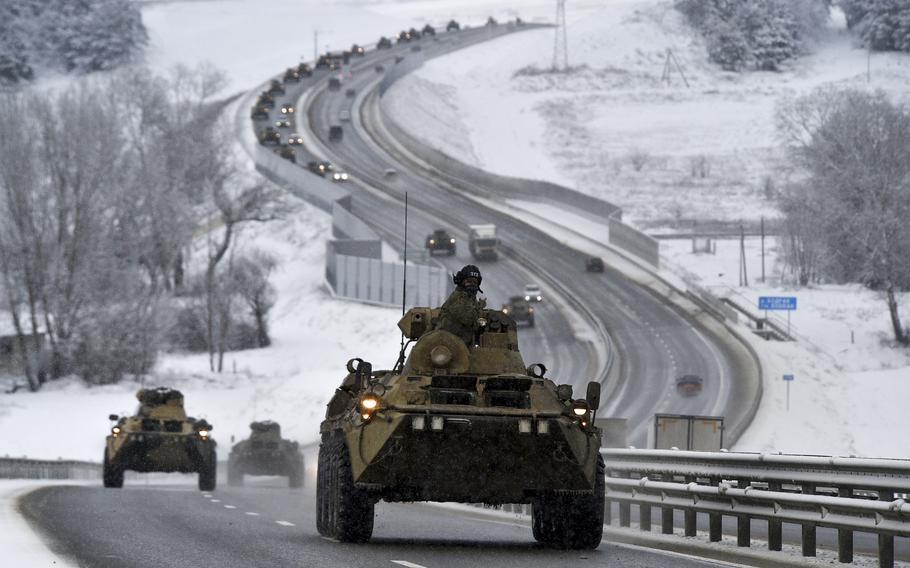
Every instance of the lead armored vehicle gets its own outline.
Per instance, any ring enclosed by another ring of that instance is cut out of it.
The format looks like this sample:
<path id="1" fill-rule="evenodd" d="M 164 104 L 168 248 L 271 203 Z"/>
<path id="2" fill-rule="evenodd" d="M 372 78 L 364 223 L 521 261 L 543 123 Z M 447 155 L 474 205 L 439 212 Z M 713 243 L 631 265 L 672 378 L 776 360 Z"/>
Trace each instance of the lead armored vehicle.
<path id="1" fill-rule="evenodd" d="M 185 411 L 183 395 L 177 390 L 162 387 L 154 389 L 140 389 L 136 396 L 140 403 L 139 409 L 134 416 L 122 417 L 112 414 L 109 418 L 116 422 L 106 440 L 103 462 L 103 483 L 106 488 L 122 488 L 125 470 L 141 472 L 167 472 L 198 473 L 198 485 L 200 490 L 213 491 L 216 485 L 216 443 L 211 437 L 212 426 L 203 419 L 188 417 Z"/>
<path id="2" fill-rule="evenodd" d="M 601 431 L 593 424 L 600 397 L 600 383 L 589 382 L 586 399 L 573 399 L 572 385 L 558 385 L 546 376 L 546 368 L 539 363 L 526 367 L 519 350 L 515 321 L 498 310 L 482 309 L 470 345 L 451 332 L 433 329 L 441 310 L 414 307 L 399 322 L 400 331 L 409 339 L 393 370 L 373 370 L 371 363 L 355 358 L 347 363 L 348 373 L 327 406 L 326 418 L 321 425 L 317 495 L 317 529 L 324 536 L 346 542 L 364 542 L 371 538 L 376 501 L 441 501 L 490 504 L 531 503 L 533 534 L 538 541 L 555 548 L 592 549 L 600 544 L 603 528 L 604 496 L 604 463 L 600 455 Z"/>
<path id="3" fill-rule="evenodd" d="M 299 488 L 303 486 L 304 470 L 304 457 L 296 441 L 282 439 L 280 424 L 272 421 L 257 421 L 250 424 L 251 432 L 249 438 L 234 445 L 229 455 L 228 466 L 228 483 L 232 486 L 243 485 L 244 475 L 265 475 L 288 476 L 290 488 Z"/>

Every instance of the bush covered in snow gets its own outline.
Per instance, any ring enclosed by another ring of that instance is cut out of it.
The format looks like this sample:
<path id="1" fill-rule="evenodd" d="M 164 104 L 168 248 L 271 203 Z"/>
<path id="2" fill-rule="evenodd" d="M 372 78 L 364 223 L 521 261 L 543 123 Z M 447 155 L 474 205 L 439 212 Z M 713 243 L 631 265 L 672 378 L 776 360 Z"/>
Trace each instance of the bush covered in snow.
<path id="1" fill-rule="evenodd" d="M 147 41 L 147 33 L 141 19 L 141 13 L 136 4 L 127 0 L 13 0 L 0 3 L 0 82 L 10 85 L 34 77 L 34 67 L 43 66 L 77 72 L 89 72 L 114 68 L 135 58 Z"/>
<path id="2" fill-rule="evenodd" d="M 858 32 L 863 40 L 864 44 L 875 50 L 886 51 L 897 51 L 910 52 L 910 3 L 905 0 L 839 0 L 839 4 L 845 12 L 848 26 Z"/>
<path id="3" fill-rule="evenodd" d="M 765 70 L 777 70 L 783 62 L 798 56 L 806 47 L 806 41 L 815 35 L 828 18 L 829 0 L 678 0 L 676 6 L 706 38 L 709 58 L 727 70 L 739 71 L 751 68 Z"/>

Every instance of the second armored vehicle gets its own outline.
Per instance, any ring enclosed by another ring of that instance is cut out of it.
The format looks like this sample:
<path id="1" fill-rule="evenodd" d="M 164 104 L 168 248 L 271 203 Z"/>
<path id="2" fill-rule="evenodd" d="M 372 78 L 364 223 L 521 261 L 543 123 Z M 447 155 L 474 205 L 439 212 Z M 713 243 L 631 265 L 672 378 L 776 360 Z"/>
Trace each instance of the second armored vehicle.
<path id="1" fill-rule="evenodd" d="M 303 486 L 304 478 L 304 458 L 297 442 L 281 438 L 280 424 L 270 421 L 259 421 L 250 423 L 251 432 L 249 438 L 234 445 L 229 455 L 228 464 L 228 484 L 234 486 L 243 485 L 245 475 L 267 475 L 288 476 L 290 488 L 298 488 Z"/>
<path id="2" fill-rule="evenodd" d="M 211 437 L 212 426 L 203 419 L 197 420 L 186 415 L 183 403 L 183 396 L 179 391 L 163 387 L 154 389 L 140 389 L 136 395 L 141 405 L 134 416 L 122 417 L 112 414 L 109 419 L 116 422 L 106 440 L 103 462 L 103 486 L 110 488 L 123 487 L 125 471 L 198 473 L 198 488 L 204 491 L 213 491 L 216 485 L 216 443 Z"/>
<path id="3" fill-rule="evenodd" d="M 433 233 L 427 236 L 425 245 L 430 255 L 440 252 L 446 253 L 449 257 L 456 254 L 456 239 L 449 234 L 445 229 L 436 229 Z"/>
<path id="4" fill-rule="evenodd" d="M 593 549 L 600 544 L 603 531 L 605 491 L 605 465 L 600 453 L 601 431 L 593 423 L 600 400 L 600 383 L 590 382 L 585 399 L 572 399 L 572 385 L 556 385 L 539 363 L 526 368 L 519 351 L 515 321 L 498 310 L 482 309 L 469 346 L 461 337 L 434 327 L 441 310 L 422 307 L 410 309 L 398 325 L 413 347 L 406 356 L 406 345 L 392 370 L 374 371 L 370 363 L 354 358 L 347 365 L 348 373 L 327 406 L 326 417 L 322 423 L 317 482 L 317 529 L 321 535 L 345 542 L 369 541 L 373 530 L 374 504 L 378 501 L 442 501 L 491 504 L 530 503 L 532 507 L 532 531 L 536 540 L 552 548 Z"/>

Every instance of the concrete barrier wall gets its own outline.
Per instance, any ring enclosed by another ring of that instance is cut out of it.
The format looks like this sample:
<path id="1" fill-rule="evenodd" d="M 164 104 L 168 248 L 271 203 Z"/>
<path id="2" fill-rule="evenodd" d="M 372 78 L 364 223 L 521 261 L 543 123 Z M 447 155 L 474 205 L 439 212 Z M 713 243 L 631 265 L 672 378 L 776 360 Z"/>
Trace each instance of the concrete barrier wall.
<path id="1" fill-rule="evenodd" d="M 97 463 L 67 460 L 35 460 L 23 458 L 0 458 L 0 479 L 97 479 L 101 477 L 101 466 Z"/>

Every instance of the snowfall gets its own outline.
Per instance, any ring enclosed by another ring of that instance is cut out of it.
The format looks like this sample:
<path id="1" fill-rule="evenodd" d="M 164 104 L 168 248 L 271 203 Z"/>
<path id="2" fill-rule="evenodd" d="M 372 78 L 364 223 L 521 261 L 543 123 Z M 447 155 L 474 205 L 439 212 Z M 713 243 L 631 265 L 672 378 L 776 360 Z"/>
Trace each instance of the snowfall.
<path id="1" fill-rule="evenodd" d="M 574 70 L 567 74 L 515 74 L 521 69 L 551 66 L 554 30 L 525 31 L 431 61 L 392 90 L 385 105 L 395 120 L 428 142 L 466 162 L 499 173 L 554 181 L 623 206 L 627 222 L 657 233 L 674 233 L 685 221 L 774 219 L 778 215 L 768 190 L 786 183 L 788 172 L 774 129 L 774 110 L 783 99 L 829 84 L 882 89 L 900 98 L 910 91 L 910 60 L 901 54 L 868 54 L 854 46 L 838 13 L 807 54 L 780 73 L 729 74 L 708 63 L 703 42 L 665 0 L 576 1 L 567 3 L 568 55 Z M 207 355 L 163 353 L 154 373 L 143 381 L 88 388 L 76 379 L 54 380 L 37 393 L 0 394 L 0 455 L 100 461 L 109 414 L 130 412 L 136 403 L 133 394 L 141 386 L 168 385 L 184 391 L 189 413 L 209 419 L 222 448 L 246 434 L 250 420 L 270 418 L 280 422 L 287 436 L 308 444 L 317 440 L 319 420 L 349 358 L 357 355 L 380 365 L 393 363 L 398 347 L 397 310 L 334 299 L 324 282 L 325 242 L 331 237 L 330 216 L 287 195 L 287 213 L 281 220 L 246 229 L 245 245 L 269 250 L 281 263 L 273 281 L 279 296 L 270 321 L 274 344 L 266 349 L 227 353 L 224 373 L 211 373 Z M 910 423 L 903 403 L 910 393 L 910 356 L 889 342 L 889 321 L 882 297 L 858 286 L 793 287 L 781 261 L 778 239 L 767 237 L 764 256 L 757 236 L 744 240 L 749 285 L 739 283 L 740 240 L 719 239 L 714 253 L 693 253 L 691 238 L 663 239 L 660 277 L 679 287 L 701 286 L 756 310 L 759 295 L 795 296 L 799 303 L 789 322 L 798 341 L 780 344 L 749 338 L 764 363 L 764 395 L 755 422 L 734 449 L 886 457 L 910 457 L 910 439 L 900 435 Z M 490 14 L 502 20 L 553 21 L 553 2 L 512 2 L 509 7 L 485 0 L 362 1 L 271 0 L 145 1 L 142 15 L 151 35 L 146 64 L 163 74 L 178 63 L 193 65 L 206 61 L 225 71 L 231 81 L 223 96 L 249 91 L 297 60 L 313 58 L 314 41 L 320 51 L 367 43 L 406 27 L 444 24 L 449 18 L 480 25 Z M 640 277 L 644 268 L 587 236 L 606 233 L 606 227 L 555 207 L 520 201 L 496 205 L 519 217 L 532 219 L 547 231 Z M 0 505 L 10 508 L 17 485 L 0 490 Z M 661 77 L 669 49 L 678 64 L 664 81 Z M 793 374 L 788 407 L 783 373 Z M 695 164 L 708 164 L 707 177 L 694 176 Z M 0 383 L 7 390 L 14 380 L 6 377 Z"/>

